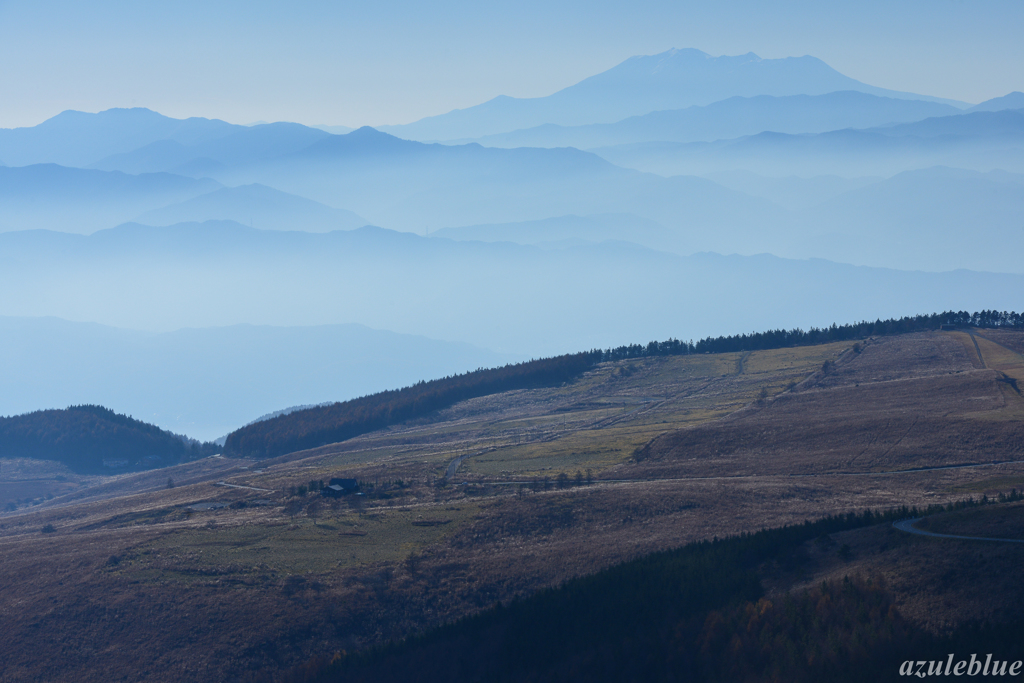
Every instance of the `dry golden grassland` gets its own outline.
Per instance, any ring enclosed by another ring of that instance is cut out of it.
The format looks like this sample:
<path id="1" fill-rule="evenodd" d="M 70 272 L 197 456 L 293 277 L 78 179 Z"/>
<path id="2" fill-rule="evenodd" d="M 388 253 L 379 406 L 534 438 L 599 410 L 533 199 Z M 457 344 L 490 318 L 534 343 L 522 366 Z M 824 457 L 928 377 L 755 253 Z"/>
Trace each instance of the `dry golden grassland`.
<path id="1" fill-rule="evenodd" d="M 987 367 L 1003 373 L 1012 379 L 1017 380 L 1019 389 L 1024 389 L 1024 356 L 1020 350 L 1020 341 L 1008 336 L 1005 332 L 1001 334 L 983 333 L 975 333 L 975 338 L 981 350 Z"/>
<path id="2" fill-rule="evenodd" d="M 1001 377 L 1001 371 L 981 368 L 977 359 L 955 334 L 913 335 L 866 344 L 860 353 L 846 354 L 829 374 L 819 373 L 791 392 L 733 414 L 729 419 L 670 433 L 658 438 L 644 451 L 640 470 L 651 476 L 714 474 L 719 476 L 780 473 L 797 474 L 896 472 L 920 468 L 971 465 L 1024 459 L 1024 426 L 1019 418 L 1023 400 Z"/>
<path id="3" fill-rule="evenodd" d="M 259 463 L 218 458 L 151 473 L 77 482 L 74 491 L 0 517 L 0 610 L 7 647 L 0 657 L 0 681 L 76 680 L 241 680 L 252 670 L 277 670 L 312 656 L 399 636 L 651 551 L 844 511 L 955 501 L 970 491 L 998 492 L 1024 480 L 1024 400 L 1002 376 L 1023 369 L 1006 350 L 1013 340 L 979 344 L 985 368 L 969 335 L 956 332 L 913 335 L 846 344 L 746 353 L 646 359 L 604 364 L 564 387 L 504 393 L 464 402 L 425 420 Z M 934 589 L 914 584 L 915 577 L 936 578 L 915 563 L 941 553 L 940 546 L 891 530 L 850 531 L 852 559 L 838 560 L 834 550 L 811 548 L 822 560 L 808 576 L 787 576 L 785 567 L 765 569 L 766 584 L 781 586 L 840 571 L 889 572 L 911 614 L 920 617 L 946 600 L 968 600 L 974 594 L 951 580 Z M 291 493 L 298 485 L 334 476 L 356 477 L 374 486 L 336 502 Z M 590 469 L 593 484 L 559 489 L 556 476 Z M 991 608 L 977 605 L 943 611 L 951 620 Z M 449 464 L 467 455 L 453 478 L 445 477 Z M 220 509 L 195 509 L 201 503 L 224 504 Z"/>

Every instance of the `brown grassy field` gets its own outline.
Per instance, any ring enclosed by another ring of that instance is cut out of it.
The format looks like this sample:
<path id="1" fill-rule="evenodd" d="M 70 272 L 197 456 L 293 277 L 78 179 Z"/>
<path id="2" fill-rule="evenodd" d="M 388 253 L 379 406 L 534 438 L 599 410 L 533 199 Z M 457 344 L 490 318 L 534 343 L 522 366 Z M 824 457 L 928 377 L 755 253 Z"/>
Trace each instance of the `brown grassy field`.
<path id="1" fill-rule="evenodd" d="M 968 495 L 1024 488 L 1024 401 L 1008 378 L 1024 370 L 1024 360 L 1012 353 L 1024 335 L 994 337 L 948 332 L 871 339 L 854 350 L 852 343 L 736 354 L 667 357 L 603 364 L 568 386 L 502 394 L 465 401 L 426 420 L 262 462 L 216 458 L 140 475 L 63 481 L 69 489 L 0 517 L 1 680 L 174 681 L 243 680 L 257 672 L 277 671 L 311 657 L 399 636 L 654 550 L 844 511 L 953 501 Z M 865 529 L 835 541 L 853 548 L 852 559 L 839 561 L 833 548 L 808 548 L 821 559 L 807 576 L 786 576 L 784 569 L 765 568 L 765 583 L 779 589 L 842 571 L 884 574 L 911 616 L 929 624 L 999 611 L 963 587 L 937 592 L 939 569 L 921 564 L 942 559 L 943 545 L 889 529 Z M 356 477 L 373 485 L 366 496 L 331 502 L 291 494 L 295 486 L 334 476 Z M 990 548 L 980 569 L 1015 559 L 1014 550 Z M 578 471 L 583 485 L 558 488 L 558 474 L 573 482 Z M 466 456 L 452 478 L 445 471 L 460 456 Z"/>

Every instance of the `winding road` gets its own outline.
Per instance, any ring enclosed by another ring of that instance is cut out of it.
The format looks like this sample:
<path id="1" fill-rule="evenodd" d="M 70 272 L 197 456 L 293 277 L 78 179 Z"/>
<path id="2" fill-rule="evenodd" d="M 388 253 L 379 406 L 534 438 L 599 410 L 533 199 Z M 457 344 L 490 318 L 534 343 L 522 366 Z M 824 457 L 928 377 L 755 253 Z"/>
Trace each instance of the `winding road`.
<path id="1" fill-rule="evenodd" d="M 989 541 L 993 542 L 1024 543 L 1024 540 L 999 538 L 966 536 L 935 533 L 915 528 L 914 523 L 920 518 L 910 518 L 912 519 L 901 520 L 893 523 L 894 527 L 902 531 L 913 534 L 932 537 L 962 540 Z"/>

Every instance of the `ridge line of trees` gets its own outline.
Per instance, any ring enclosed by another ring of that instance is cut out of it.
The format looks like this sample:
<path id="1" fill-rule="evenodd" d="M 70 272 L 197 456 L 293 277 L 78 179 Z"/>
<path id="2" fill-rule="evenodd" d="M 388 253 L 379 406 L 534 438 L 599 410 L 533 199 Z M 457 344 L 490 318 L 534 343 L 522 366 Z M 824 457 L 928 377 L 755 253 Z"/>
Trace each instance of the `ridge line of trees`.
<path id="1" fill-rule="evenodd" d="M 1024 314 L 986 310 L 973 313 L 953 311 L 831 326 L 824 328 L 777 330 L 706 338 L 696 342 L 673 339 L 601 349 L 527 361 L 498 368 L 480 369 L 340 402 L 308 408 L 245 426 L 228 435 L 224 447 L 224 454 L 239 457 L 269 458 L 338 442 L 414 419 L 421 418 L 465 400 L 507 391 L 555 386 L 575 379 L 599 363 L 648 357 L 763 350 L 820 344 L 949 328 L 977 327 L 982 328 L 1024 329 Z"/>

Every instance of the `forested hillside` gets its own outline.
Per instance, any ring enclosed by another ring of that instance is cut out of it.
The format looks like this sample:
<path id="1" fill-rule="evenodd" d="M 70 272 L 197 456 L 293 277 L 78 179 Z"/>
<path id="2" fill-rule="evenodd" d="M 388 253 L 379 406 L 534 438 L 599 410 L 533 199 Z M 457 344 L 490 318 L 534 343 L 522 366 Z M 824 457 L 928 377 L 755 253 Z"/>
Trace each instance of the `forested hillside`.
<path id="1" fill-rule="evenodd" d="M 985 311 L 977 312 L 950 312 L 832 326 L 827 328 L 780 330 L 703 339 L 695 343 L 673 339 L 559 356 L 490 369 L 482 369 L 342 402 L 298 411 L 246 426 L 231 433 L 225 442 L 225 454 L 240 457 L 272 457 L 341 441 L 409 420 L 423 417 L 464 400 L 512 390 L 552 386 L 571 380 L 601 362 L 645 357 L 761 350 L 810 345 L 938 329 L 943 326 L 1018 329 L 1024 327 L 1024 318 L 1016 312 Z"/>
<path id="2" fill-rule="evenodd" d="M 166 466 L 212 453 L 214 445 L 193 442 L 149 424 L 95 405 L 81 405 L 62 409 L 44 410 L 11 417 L 0 417 L 0 458 L 28 458 L 59 461 L 78 473 L 113 473 Z"/>
<path id="3" fill-rule="evenodd" d="M 807 559 L 803 543 L 831 543 L 830 534 L 920 515 L 926 511 L 903 507 L 880 513 L 847 514 L 720 540 L 697 542 L 675 550 L 649 555 L 482 613 L 389 646 L 337 658 L 332 662 L 312 662 L 294 673 L 293 681 L 388 683 L 392 681 L 607 681 L 611 682 L 692 681 L 838 681 L 897 680 L 904 659 L 944 661 L 948 653 L 988 652 L 1000 661 L 1019 659 L 1016 649 L 1024 632 L 1024 622 L 984 627 L 962 626 L 939 637 L 902 618 L 884 584 L 876 579 L 848 578 L 824 583 L 809 590 L 766 598 L 757 570 L 767 562 L 798 569 Z M 970 499 L 947 506 L 933 506 L 928 512 L 969 508 L 996 501 Z M 1023 497 L 1015 491 L 999 502 L 1018 501 Z"/>

